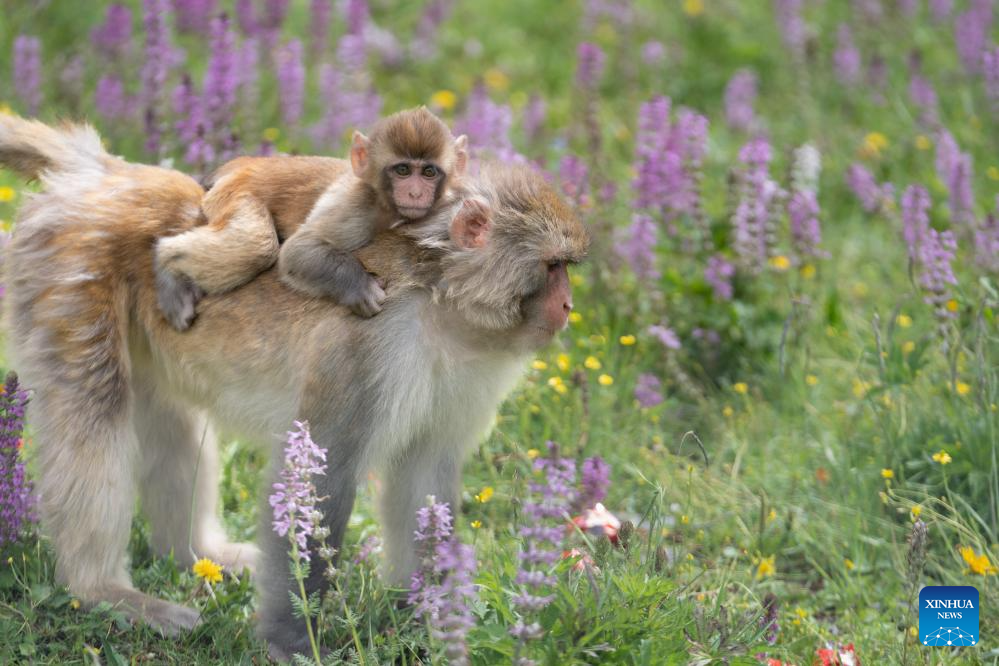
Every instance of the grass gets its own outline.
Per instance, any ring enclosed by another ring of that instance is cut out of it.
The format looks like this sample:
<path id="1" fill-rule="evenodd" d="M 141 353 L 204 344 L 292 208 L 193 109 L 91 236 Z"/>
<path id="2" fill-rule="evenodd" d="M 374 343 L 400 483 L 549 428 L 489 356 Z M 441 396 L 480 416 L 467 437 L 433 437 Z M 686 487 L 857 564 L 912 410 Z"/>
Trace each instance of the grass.
<path id="1" fill-rule="evenodd" d="M 995 276 L 974 269 L 966 241 L 959 251 L 956 319 L 948 352 L 942 350 L 934 316 L 911 277 L 895 211 L 867 215 L 842 181 L 847 166 L 858 159 L 899 190 L 916 181 L 931 189 L 933 226 L 950 226 L 945 187 L 934 173 L 932 137 L 909 102 L 906 60 L 915 48 L 940 96 L 940 120 L 974 158 L 978 214 L 994 209 L 999 125 L 979 83 L 962 74 L 949 27 L 892 13 L 879 23 L 859 21 L 842 2 L 810 3 L 806 15 L 812 34 L 807 61 L 795 62 L 782 45 L 770 3 L 718 0 L 691 16 L 698 3 L 637 2 L 640 19 L 629 25 L 602 18 L 587 28 L 578 3 L 513 1 L 459 4 L 439 35 L 439 58 L 371 72 L 389 110 L 426 102 L 437 89 L 453 90 L 461 101 L 484 76 L 494 99 L 520 109 L 535 91 L 549 102 L 544 141 L 528 146 L 515 126 L 515 145 L 553 167 L 567 150 L 576 151 L 620 187 L 616 201 L 582 211 L 593 228 L 624 227 L 631 218 L 629 186 L 637 106 L 656 93 L 708 115 L 712 127 L 702 189 L 714 241 L 723 249 L 729 242 L 726 176 L 746 135 L 725 128 L 722 109 L 723 86 L 738 67 L 752 67 L 760 78 L 757 114 L 776 151 L 774 174 L 787 173 L 790 150 L 808 140 L 823 153 L 819 202 L 828 258 L 816 263 L 814 276 L 794 269 L 738 278 L 736 300 L 718 303 L 702 278 L 703 260 L 667 237 L 657 247 L 662 279 L 640 282 L 607 251 L 611 238 L 599 236 L 594 259 L 574 273 L 579 318 L 539 360 L 500 411 L 496 429 L 466 465 L 458 532 L 478 549 L 480 593 L 469 643 L 475 664 L 508 663 L 512 654 L 510 594 L 518 549 L 517 525 L 533 454 L 551 439 L 572 456 L 602 455 L 611 465 L 613 482 L 605 505 L 637 527 L 627 549 L 574 537 L 600 568 L 591 577 L 561 563 L 555 601 L 539 618 L 546 632 L 531 654 L 543 664 L 756 663 L 756 653 L 804 665 L 826 644 L 854 644 L 864 664 L 999 664 L 999 589 L 995 577 L 970 574 L 959 545 L 999 561 L 999 434 Z M 113 609 L 83 610 L 54 582 L 52 552 L 35 534 L 4 550 L 0 570 L 0 663 L 263 663 L 267 654 L 252 634 L 252 582 L 230 576 L 209 593 L 193 574 L 150 555 L 145 525 L 137 519 L 130 548 L 136 585 L 159 596 L 200 607 L 206 621 L 190 635 L 166 641 L 144 627 L 129 627 Z M 334 661 L 358 662 L 351 629 L 358 633 L 365 663 L 439 663 L 442 648 L 378 578 L 372 562 L 351 562 L 359 543 L 377 532 L 368 494 L 363 492 L 350 527 L 341 578 L 348 612 L 329 615 L 324 638 Z M 918 646 L 912 591 L 925 584 L 976 584 L 982 595 L 980 646 L 951 651 Z M 97 14 L 68 5 L 7 8 L 0 54 L 20 31 L 41 36 L 47 63 L 84 51 Z M 233 538 L 253 537 L 263 455 L 232 442 L 223 449 L 225 521 Z M 596 41 L 609 56 L 598 99 L 601 152 L 588 152 L 573 75 L 576 43 Z M 848 90 L 834 79 L 830 62 L 840 21 L 851 21 L 860 51 L 887 63 L 887 85 L 879 101 L 867 86 Z M 61 92 L 48 70 L 43 118 L 94 114 L 91 101 Z M 906 539 L 917 516 L 930 527 L 926 567 L 914 580 L 909 573 Z M 274 82 L 265 78 L 261 108 L 243 110 L 237 122 L 259 128 L 279 124 Z M 115 151 L 143 160 L 139 128 L 98 124 Z M 632 394 L 638 376 L 647 371 L 662 377 L 665 401 L 652 409 L 639 408 Z M 375 19 L 404 36 L 416 25 L 419 9 L 374 6 Z M 776 596 L 781 630 L 776 646 L 765 646 L 759 620 L 766 595 Z M 666 60 L 657 67 L 642 65 L 636 53 L 647 38 L 666 44 Z M 683 341 L 681 350 L 667 350 L 646 329 L 666 319 Z M 12 221 L 26 191 L 6 172 L 0 182 L 17 190 L 11 202 L 0 202 L 0 218 Z M 314 151 L 303 132 L 280 126 L 279 149 Z M 294 6 L 285 33 L 302 35 L 309 24 L 304 2 Z M 862 159 L 857 154 L 870 132 L 883 133 L 888 145 Z M 182 39 L 196 72 L 203 68 L 204 48 L 195 38 Z M 718 330 L 719 344 L 697 343 L 695 328 Z M 88 60 L 84 88 L 90 91 L 102 65 Z M 307 118 L 321 113 L 322 99 L 308 95 Z M 485 504 L 474 498 L 486 486 L 496 492 Z M 944 466 L 932 456 L 943 450 L 953 459 Z"/>

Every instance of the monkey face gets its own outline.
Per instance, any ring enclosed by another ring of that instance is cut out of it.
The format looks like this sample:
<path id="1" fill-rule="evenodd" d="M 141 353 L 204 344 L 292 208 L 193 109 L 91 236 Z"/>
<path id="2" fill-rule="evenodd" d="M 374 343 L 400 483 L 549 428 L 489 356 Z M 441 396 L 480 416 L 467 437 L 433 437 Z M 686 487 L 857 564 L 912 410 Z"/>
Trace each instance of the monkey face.
<path id="1" fill-rule="evenodd" d="M 426 217 L 440 196 L 445 178 L 445 173 L 439 166 L 431 162 L 419 160 L 406 160 L 395 163 L 388 168 L 386 173 L 393 204 L 398 214 L 404 218 L 414 220 Z"/>

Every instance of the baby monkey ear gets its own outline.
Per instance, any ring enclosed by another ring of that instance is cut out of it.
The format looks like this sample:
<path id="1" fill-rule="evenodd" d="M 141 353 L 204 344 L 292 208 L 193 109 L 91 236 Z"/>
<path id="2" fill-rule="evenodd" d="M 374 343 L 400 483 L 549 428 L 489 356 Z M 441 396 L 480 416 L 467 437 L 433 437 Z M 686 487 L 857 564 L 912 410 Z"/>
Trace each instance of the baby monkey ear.
<path id="1" fill-rule="evenodd" d="M 481 249 L 487 245 L 491 231 L 491 220 L 492 212 L 488 204 L 482 199 L 473 198 L 465 200 L 451 223 L 450 230 L 450 238 L 462 249 Z"/>
<path id="2" fill-rule="evenodd" d="M 468 160 L 467 144 L 468 140 L 466 135 L 463 134 L 456 139 L 454 143 L 455 157 L 455 161 L 453 169 L 453 174 L 459 178 L 464 175 Z"/>
<path id="3" fill-rule="evenodd" d="M 370 139 L 360 132 L 355 130 L 352 140 L 352 145 L 350 151 L 350 160 L 354 174 L 359 178 L 363 178 L 369 162 L 369 155 Z"/>

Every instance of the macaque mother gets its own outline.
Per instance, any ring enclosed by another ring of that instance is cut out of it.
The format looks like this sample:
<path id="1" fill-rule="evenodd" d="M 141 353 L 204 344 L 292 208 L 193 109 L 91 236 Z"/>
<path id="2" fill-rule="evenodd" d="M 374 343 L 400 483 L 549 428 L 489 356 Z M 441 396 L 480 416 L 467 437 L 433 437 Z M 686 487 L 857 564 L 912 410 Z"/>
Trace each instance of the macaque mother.
<path id="1" fill-rule="evenodd" d="M 528 358 L 564 327 L 572 304 L 566 265 L 585 255 L 588 234 L 541 176 L 525 167 L 484 166 L 463 196 L 432 219 L 380 237 L 360 255 L 368 269 L 387 279 L 388 300 L 381 315 L 364 320 L 328 301 L 304 296 L 283 286 L 271 270 L 238 290 L 202 301 L 195 326 L 183 334 L 170 328 L 157 307 L 152 260 L 155 240 L 199 225 L 202 187 L 180 172 L 124 162 L 107 154 L 91 129 L 54 127 L 0 115 L 0 162 L 42 183 L 42 190 L 22 206 L 7 256 L 7 328 L 15 366 L 35 393 L 29 416 L 36 433 L 42 523 L 56 550 L 58 575 L 84 603 L 111 601 L 135 618 L 171 631 L 194 626 L 197 612 L 134 590 L 127 568 L 126 550 L 136 495 L 151 525 L 153 547 L 188 563 L 193 556 L 210 556 L 232 567 L 255 564 L 255 547 L 227 542 L 215 516 L 217 456 L 212 441 L 203 445 L 203 413 L 221 429 L 272 445 L 279 467 L 282 437 L 294 420 L 308 420 L 315 443 L 328 449 L 328 474 L 316 478 L 331 545 L 340 546 L 359 482 L 372 467 L 382 476 L 380 504 L 388 581 L 404 585 L 417 564 L 412 541 L 416 512 L 429 493 L 457 508 L 463 455 L 492 427 L 498 405 L 520 376 Z M 277 657 L 307 651 L 303 623 L 291 615 L 286 542 L 272 533 L 269 515 L 262 515 L 259 538 L 263 556 L 254 576 L 261 592 L 259 631 Z M 326 169 L 347 169 L 345 162 L 326 160 Z M 322 587 L 320 566 L 309 588 Z"/>

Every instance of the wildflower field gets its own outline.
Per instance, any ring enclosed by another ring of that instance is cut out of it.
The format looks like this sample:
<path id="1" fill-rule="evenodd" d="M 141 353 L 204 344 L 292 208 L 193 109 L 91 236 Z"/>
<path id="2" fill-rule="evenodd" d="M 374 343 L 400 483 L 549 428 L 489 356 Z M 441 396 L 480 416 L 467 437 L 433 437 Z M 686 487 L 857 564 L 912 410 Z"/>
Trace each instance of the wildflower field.
<path id="1" fill-rule="evenodd" d="M 593 233 L 591 258 L 572 272 L 576 306 L 567 329 L 532 365 L 500 412 L 495 430 L 466 463 L 461 507 L 428 506 L 420 516 L 425 568 L 411 590 L 390 590 L 378 577 L 379 534 L 368 492 L 361 493 L 341 554 L 315 553 L 310 566 L 330 566 L 334 593 L 298 607 L 326 653 L 302 656 L 305 663 L 418 664 L 999 664 L 999 8 L 990 0 L 425 0 L 408 4 L 381 0 L 137 0 L 123 3 L 6 2 L 0 20 L 0 110 L 54 121 L 70 117 L 94 123 L 113 153 L 202 175 L 237 154 L 304 153 L 344 156 L 352 128 L 366 128 L 381 115 L 423 103 L 468 137 L 474 158 L 530 162 L 548 173 Z M 253 580 L 203 559 L 191 570 L 152 556 L 145 523 L 135 520 L 130 547 L 134 580 L 143 591 L 199 608 L 204 622 L 190 634 L 166 639 L 106 606 L 88 610 L 55 582 L 52 552 L 32 519 L 31 410 L 21 432 L 26 388 L 10 378 L 0 406 L 0 663 L 267 663 L 267 648 L 254 637 Z M 923 585 L 974 585 L 980 591 L 981 638 L 973 648 L 923 647 L 916 600 Z M 250 540 L 257 530 L 265 455 L 242 442 L 227 442 L 222 450 L 224 520 L 231 537 Z M 0 221 L 8 231 L 31 187 L 0 170 Z M 288 445 L 315 474 L 324 468 L 303 426 L 291 424 Z"/>

